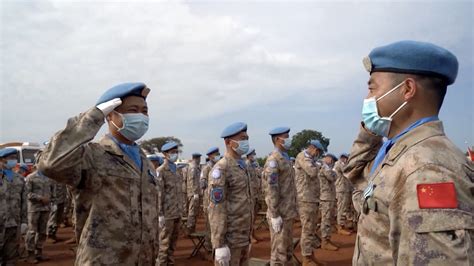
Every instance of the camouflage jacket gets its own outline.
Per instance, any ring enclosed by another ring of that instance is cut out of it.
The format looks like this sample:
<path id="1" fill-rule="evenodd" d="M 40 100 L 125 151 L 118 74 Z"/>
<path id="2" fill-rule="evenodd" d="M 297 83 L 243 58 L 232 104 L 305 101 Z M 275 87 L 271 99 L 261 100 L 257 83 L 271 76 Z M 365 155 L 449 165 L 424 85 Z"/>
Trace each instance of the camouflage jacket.
<path id="1" fill-rule="evenodd" d="M 59 183 L 52 180 L 53 184 L 52 198 L 52 202 L 55 204 L 60 204 L 65 202 L 67 193 L 67 189 L 65 184 Z"/>
<path id="2" fill-rule="evenodd" d="M 355 185 L 354 204 L 361 211 L 353 260 L 353 265 L 470 265 L 474 265 L 474 183 L 474 166 L 464 155 L 445 135 L 441 121 L 432 121 L 416 127 L 401 137 L 391 148 L 384 159 L 375 170 L 372 176 L 375 187 L 373 195 L 366 200 L 362 200 L 361 195 L 366 186 L 373 161 L 382 143 L 382 139 L 371 134 L 362 128 L 353 145 L 350 157 L 344 173 Z"/>
<path id="3" fill-rule="evenodd" d="M 297 214 L 296 209 L 296 192 L 294 170 L 289 159 L 284 157 L 280 151 L 275 150 L 267 158 L 264 168 L 264 173 L 262 183 L 265 193 L 265 200 L 268 207 L 267 210 L 267 217 L 271 218 L 275 218 L 280 216 L 284 219 L 291 219 L 295 218 Z"/>
<path id="4" fill-rule="evenodd" d="M 304 150 L 297 155 L 295 162 L 295 178 L 297 193 L 297 198 L 298 202 L 307 202 L 316 203 L 320 201 L 320 184 L 318 175 L 320 167 Z"/>
<path id="5" fill-rule="evenodd" d="M 50 204 L 45 204 L 39 199 L 42 197 L 48 197 L 51 201 L 52 195 L 53 186 L 52 180 L 36 171 L 28 175 L 26 179 L 26 193 L 28 201 L 28 212 L 50 211 Z"/>
<path id="6" fill-rule="evenodd" d="M 246 160 L 246 164 L 248 168 L 249 178 L 250 176 L 251 195 L 253 199 L 255 199 L 259 198 L 259 195 L 261 191 L 261 179 L 259 174 L 257 165 L 249 160 Z"/>
<path id="7" fill-rule="evenodd" d="M 319 172 L 320 186 L 320 200 L 323 201 L 335 201 L 336 199 L 335 182 L 337 177 L 335 171 L 327 165 L 323 164 Z"/>
<path id="8" fill-rule="evenodd" d="M 38 170 L 50 178 L 74 187 L 82 197 L 77 197 L 75 203 L 79 206 L 85 206 L 83 217 L 87 217 L 84 223 L 76 255 L 76 265 L 114 264 L 119 265 L 150 265 L 154 263 L 157 252 L 155 248 L 158 225 L 158 192 L 156 175 L 153 166 L 140 149 L 142 169 L 138 169 L 136 163 L 126 155 L 115 141 L 108 135 L 102 138 L 99 143 L 91 142 L 104 122 L 104 114 L 95 107 L 69 120 L 65 129 L 55 134 L 40 157 Z M 85 200 L 85 204 L 80 203 Z"/>
<path id="9" fill-rule="evenodd" d="M 208 191 L 210 191 L 207 189 L 209 181 L 209 174 L 212 168 L 212 167 L 216 164 L 211 161 L 210 161 L 206 163 L 206 164 L 202 169 L 200 176 L 200 183 L 202 188 L 203 186 L 203 201 L 204 211 L 207 211 L 207 206 L 209 206 L 209 195 Z"/>
<path id="10" fill-rule="evenodd" d="M 166 158 L 163 163 L 157 170 L 158 174 L 158 178 L 163 186 L 163 192 L 161 196 L 161 208 L 163 214 L 166 219 L 172 219 L 181 218 L 182 206 L 181 181 L 181 177 L 178 173 L 178 168 L 173 172 L 170 167 L 170 163 Z"/>
<path id="11" fill-rule="evenodd" d="M 337 161 L 334 166 L 334 170 L 336 173 L 337 177 L 335 185 L 336 187 L 336 192 L 339 193 L 348 193 L 352 192 L 352 185 L 350 181 L 343 175 L 343 169 L 345 166 L 341 161 Z"/>
<path id="12" fill-rule="evenodd" d="M 6 203 L 8 207 L 6 215 L 6 219 L 5 226 L 6 228 L 10 227 L 19 226 L 23 223 L 27 223 L 27 203 L 25 187 L 25 182 L 22 176 L 13 171 L 13 178 L 11 182 L 4 177 L 3 180 L 4 185 L 6 184 L 7 188 L 6 195 Z"/>
<path id="13" fill-rule="evenodd" d="M 241 164 L 227 153 L 213 168 L 209 175 L 209 205 L 208 209 L 211 232 L 211 240 L 213 248 L 219 248 L 226 245 L 230 248 L 244 247 L 250 245 L 250 235 L 252 223 L 252 212 L 250 182 L 246 167 L 241 160 Z"/>
<path id="14" fill-rule="evenodd" d="M 189 166 L 189 167 L 187 171 L 187 197 L 191 197 L 195 194 L 201 194 L 201 191 L 199 183 L 200 173 L 201 173 L 200 166 L 193 161 L 192 161 Z"/>

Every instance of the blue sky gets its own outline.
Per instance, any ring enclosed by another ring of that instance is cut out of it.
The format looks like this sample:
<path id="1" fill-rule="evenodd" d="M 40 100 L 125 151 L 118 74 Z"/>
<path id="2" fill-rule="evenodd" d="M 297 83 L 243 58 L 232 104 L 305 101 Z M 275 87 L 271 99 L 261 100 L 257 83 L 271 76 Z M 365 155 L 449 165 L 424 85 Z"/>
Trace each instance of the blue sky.
<path id="1" fill-rule="evenodd" d="M 458 57 L 460 68 L 456 83 L 449 88 L 440 117 L 444 122 L 447 135 L 464 151 L 468 145 L 474 145 L 473 45 L 473 1 L 467 1 L 341 1 L 271 2 L 229 1 L 127 2 L 13 1 L 1 1 L 1 24 L 0 142 L 20 140 L 43 142 L 64 126 L 68 118 L 88 109 L 106 89 L 118 83 L 129 81 L 143 81 L 153 90 L 148 98 L 151 120 L 150 129 L 145 138 L 174 135 L 182 140 L 184 157 L 196 151 L 203 153 L 211 146 L 223 146 L 219 134 L 225 126 L 238 120 L 249 123 L 250 142 L 260 156 L 272 151 L 271 143 L 267 133 L 272 127 L 286 125 L 292 127 L 292 134 L 304 129 L 317 129 L 332 140 L 328 150 L 337 153 L 349 150 L 358 129 L 362 101 L 366 94 L 366 82 L 368 78 L 361 61 L 374 47 L 405 39 L 433 42 L 450 50 Z"/>

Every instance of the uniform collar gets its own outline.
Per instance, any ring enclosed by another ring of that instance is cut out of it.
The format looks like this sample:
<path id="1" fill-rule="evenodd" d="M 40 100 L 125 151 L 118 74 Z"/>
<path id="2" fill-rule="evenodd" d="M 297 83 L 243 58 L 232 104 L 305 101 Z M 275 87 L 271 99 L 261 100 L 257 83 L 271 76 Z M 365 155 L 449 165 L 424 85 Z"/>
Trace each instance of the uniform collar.
<path id="1" fill-rule="evenodd" d="M 290 161 L 290 158 L 288 154 L 286 154 L 288 153 L 280 150 L 281 149 L 275 148 L 275 151 L 278 153 L 284 158 L 289 161 Z"/>
<path id="2" fill-rule="evenodd" d="M 122 157 L 122 159 L 140 173 L 141 171 L 141 166 L 140 169 L 138 164 L 128 155 L 125 152 L 120 146 L 120 142 L 114 138 L 114 137 L 109 134 L 108 134 L 101 138 L 100 142 L 99 143 L 106 151 L 112 154 Z M 139 147 L 139 155 L 142 162 L 142 164 L 144 160 L 144 156 L 141 151 Z M 129 145 L 127 146 L 131 146 L 133 145 Z"/>

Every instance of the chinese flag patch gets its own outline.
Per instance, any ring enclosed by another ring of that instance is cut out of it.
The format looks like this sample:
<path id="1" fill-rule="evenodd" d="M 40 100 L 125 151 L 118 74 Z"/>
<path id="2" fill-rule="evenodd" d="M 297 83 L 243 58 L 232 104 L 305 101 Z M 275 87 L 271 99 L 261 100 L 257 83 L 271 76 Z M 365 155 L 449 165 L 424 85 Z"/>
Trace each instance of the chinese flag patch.
<path id="1" fill-rule="evenodd" d="M 419 207 L 420 209 L 435 208 L 457 208 L 458 202 L 454 183 L 451 182 L 447 183 L 421 184 L 417 184 L 417 192 Z"/>

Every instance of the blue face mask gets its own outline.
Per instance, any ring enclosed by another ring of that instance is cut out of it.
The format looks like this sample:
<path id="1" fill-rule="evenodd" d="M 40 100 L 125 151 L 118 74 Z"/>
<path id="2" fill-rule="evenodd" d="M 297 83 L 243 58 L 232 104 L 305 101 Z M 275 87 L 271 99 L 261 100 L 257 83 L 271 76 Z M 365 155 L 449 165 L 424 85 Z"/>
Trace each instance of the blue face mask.
<path id="1" fill-rule="evenodd" d="M 243 140 L 239 141 L 231 140 L 234 142 L 238 143 L 238 147 L 237 148 L 233 148 L 235 152 L 239 155 L 242 155 L 248 152 L 249 150 L 249 141 L 247 140 Z"/>
<path id="2" fill-rule="evenodd" d="M 398 85 L 377 99 L 374 97 L 369 98 L 364 100 L 362 112 L 362 117 L 365 127 L 370 131 L 376 135 L 384 137 L 388 137 L 389 132 L 392 119 L 407 103 L 406 101 L 398 108 L 388 117 L 380 117 L 378 113 L 377 102 L 397 89 L 403 85 L 404 81 Z"/>
<path id="3" fill-rule="evenodd" d="M 5 165 L 6 170 L 7 169 L 11 169 L 16 166 L 17 162 L 17 160 L 15 159 L 10 159 L 9 161 L 8 159 Z"/>
<path id="4" fill-rule="evenodd" d="M 123 124 L 122 128 L 117 127 L 113 121 L 111 121 L 114 126 L 118 129 L 118 131 L 122 136 L 131 141 L 135 141 L 139 139 L 147 132 L 149 123 L 149 117 L 141 113 L 128 113 L 122 114 L 117 112 L 122 118 Z"/>
<path id="5" fill-rule="evenodd" d="M 169 157 L 169 160 L 174 163 L 175 162 L 176 162 L 178 158 L 178 154 L 176 153 L 171 153 Z"/>

